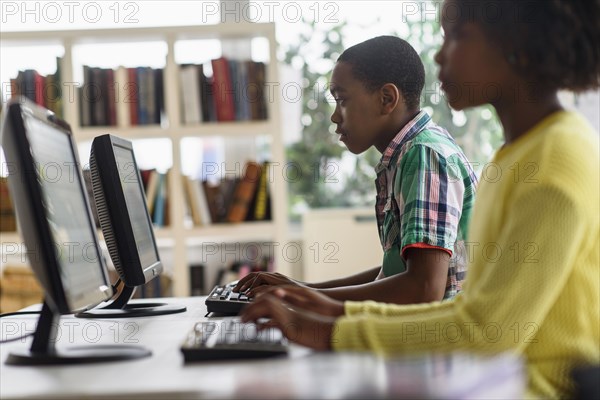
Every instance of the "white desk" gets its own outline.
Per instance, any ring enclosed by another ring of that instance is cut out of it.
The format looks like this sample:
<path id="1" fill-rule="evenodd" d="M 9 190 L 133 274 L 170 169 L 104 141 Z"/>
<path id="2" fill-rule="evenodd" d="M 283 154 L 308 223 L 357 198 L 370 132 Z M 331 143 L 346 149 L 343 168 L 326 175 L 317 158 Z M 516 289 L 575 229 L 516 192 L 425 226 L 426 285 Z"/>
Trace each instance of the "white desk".
<path id="1" fill-rule="evenodd" d="M 160 299 L 165 301 L 185 304 L 189 309 L 185 313 L 146 318 L 99 320 L 78 319 L 68 316 L 62 318 L 57 347 L 87 344 L 139 344 L 152 349 L 152 356 L 140 360 L 71 366 L 34 367 L 8 366 L 5 361 L 11 349 L 30 347 L 31 339 L 0 345 L 0 399 L 46 398 L 92 398 L 177 399 L 200 398 L 387 398 L 409 397 L 450 398 L 522 398 L 524 384 L 521 361 L 507 356 L 485 359 L 458 355 L 450 356 L 428 356 L 386 360 L 369 354 L 341 353 L 316 353 L 293 345 L 290 357 L 265 360 L 184 364 L 179 346 L 195 323 L 205 317 L 204 297 L 180 299 Z M 2 340 L 34 330 L 37 316 L 22 316 L 18 318 L 9 317 L 0 319 Z"/>

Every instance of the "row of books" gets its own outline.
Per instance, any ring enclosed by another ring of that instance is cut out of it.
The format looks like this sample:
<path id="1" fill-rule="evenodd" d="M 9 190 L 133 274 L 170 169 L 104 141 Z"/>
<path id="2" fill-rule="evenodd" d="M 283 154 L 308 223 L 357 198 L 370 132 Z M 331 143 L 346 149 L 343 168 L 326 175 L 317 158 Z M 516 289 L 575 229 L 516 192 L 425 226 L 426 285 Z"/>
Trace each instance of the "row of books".
<path id="1" fill-rule="evenodd" d="M 231 60 L 224 57 L 211 60 L 212 76 L 205 74 L 205 64 L 186 64 L 180 66 L 180 90 L 182 101 L 182 120 L 184 124 L 191 124 L 203 122 L 241 121 L 248 120 L 263 120 L 267 118 L 267 99 L 265 87 L 265 64 L 261 62 Z"/>
<path id="2" fill-rule="evenodd" d="M 195 226 L 204 226 L 216 223 L 238 223 L 248 221 L 262 221 L 271 220 L 271 205 L 268 181 L 268 162 L 260 163 L 249 161 L 245 166 L 242 177 L 236 178 L 224 178 L 217 182 L 202 181 L 183 176 L 184 191 L 187 204 L 187 209 L 192 221 Z"/>
<path id="3" fill-rule="evenodd" d="M 268 162 L 260 163 L 248 161 L 241 177 L 231 178 L 227 177 L 217 182 L 202 181 L 182 176 L 187 212 L 194 226 L 205 226 L 217 223 L 236 223 L 248 221 L 264 221 L 271 220 L 271 202 L 268 181 Z M 140 173 L 146 196 L 148 212 L 155 227 L 165 227 L 170 225 L 169 200 L 169 192 L 168 188 L 171 171 L 160 172 L 155 169 L 143 169 Z M 99 227 L 89 172 L 86 168 L 83 173 L 97 227 Z M 3 201 L 3 206 L 10 203 Z"/>
<path id="4" fill-rule="evenodd" d="M 160 124 L 164 111 L 163 70 L 146 67 L 139 67 L 127 68 L 122 66 L 116 69 L 83 66 L 84 81 L 82 86 L 78 87 L 80 126 L 127 126 Z"/>
<path id="5" fill-rule="evenodd" d="M 63 118 L 63 89 L 61 75 L 61 57 L 56 57 L 56 72 L 45 76 L 33 69 L 27 69 L 23 71 L 19 71 L 16 77 L 10 79 L 10 84 L 11 96 L 23 95 L 37 104 L 42 106 L 54 112 L 57 117 Z"/>
<path id="6" fill-rule="evenodd" d="M 236 223 L 248 221 L 264 221 L 271 220 L 271 202 L 268 181 L 268 161 L 261 164 L 253 161 L 248 161 L 244 169 L 243 174 L 240 178 L 225 178 L 217 182 L 200 181 L 183 176 L 183 189 L 185 194 L 187 210 L 195 226 L 204 226 L 216 223 Z M 168 187 L 171 171 L 159 172 L 154 169 L 140 171 L 146 195 L 147 207 L 153 223 L 156 227 L 164 227 L 170 225 Z M 9 193 L 7 178 L 0 176 L 0 232 L 16 232 L 16 217 Z M 90 172 L 86 169 L 83 174 L 97 228 L 99 226 L 91 185 Z"/>
<path id="7" fill-rule="evenodd" d="M 185 64 L 180 67 L 180 90 L 182 102 L 182 121 L 186 124 L 209 122 L 267 120 L 266 66 L 263 62 L 231 60 L 221 57 L 211 60 L 212 76 L 205 74 L 203 64 Z M 164 87 L 163 69 L 156 69 L 148 67 L 134 67 L 128 68 L 121 66 L 116 69 L 92 67 L 85 65 L 83 69 L 83 84 L 77 87 L 77 94 L 79 101 L 79 118 L 81 126 L 128 126 L 160 124 L 165 114 Z M 51 110 L 59 117 L 63 118 L 63 90 L 60 68 L 61 58 L 57 57 L 57 68 L 56 73 L 45 76 L 32 69 L 20 71 L 16 78 L 11 79 L 11 96 L 23 95 L 40 105 Z"/>

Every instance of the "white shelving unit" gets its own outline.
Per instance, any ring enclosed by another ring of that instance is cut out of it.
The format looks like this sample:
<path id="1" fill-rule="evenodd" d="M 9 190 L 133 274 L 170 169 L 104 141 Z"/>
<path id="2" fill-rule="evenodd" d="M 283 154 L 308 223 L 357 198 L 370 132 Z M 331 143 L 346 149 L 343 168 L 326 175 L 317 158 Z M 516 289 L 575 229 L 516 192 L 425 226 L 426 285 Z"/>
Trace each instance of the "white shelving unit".
<path id="1" fill-rule="evenodd" d="M 73 48 L 79 44 L 130 43 L 157 41 L 166 43 L 167 55 L 164 70 L 164 98 L 168 127 L 155 125 L 123 127 L 80 127 L 78 111 L 79 107 L 77 96 L 71 101 L 63 101 L 64 119 L 71 124 L 76 142 L 86 142 L 99 135 L 110 133 L 130 140 L 166 138 L 172 141 L 172 164 L 168 190 L 170 223 L 168 228 L 155 229 L 157 240 L 171 248 L 172 258 L 173 295 L 178 296 L 188 295 L 190 290 L 188 247 L 200 244 L 204 240 L 218 239 L 223 243 L 234 242 L 273 241 L 281 243 L 286 240 L 288 230 L 286 181 L 276 168 L 270 181 L 272 220 L 268 222 L 252 222 L 237 224 L 216 224 L 211 226 L 188 228 L 184 227 L 185 211 L 185 201 L 181 173 L 181 142 L 186 137 L 220 137 L 230 141 L 242 138 L 265 136 L 270 138 L 270 161 L 281 167 L 284 163 L 285 155 L 280 122 L 280 92 L 271 89 L 272 96 L 267 103 L 268 120 L 262 121 L 221 122 L 202 123 L 189 126 L 181 122 L 181 102 L 179 90 L 179 67 L 176 63 L 175 45 L 178 41 L 215 39 L 223 41 L 246 40 L 258 37 L 267 39 L 269 46 L 269 59 L 266 63 L 266 82 L 278 82 L 275 29 L 274 24 L 240 23 L 210 25 L 85 30 L 71 30 L 40 32 L 3 32 L 1 39 L 2 45 L 15 45 L 19 46 L 53 44 L 60 43 L 64 48 L 61 68 L 62 82 L 75 82 L 75 68 L 81 68 L 73 62 Z M 281 252 L 275 252 L 275 268 L 282 273 L 290 273 L 290 267 Z"/>

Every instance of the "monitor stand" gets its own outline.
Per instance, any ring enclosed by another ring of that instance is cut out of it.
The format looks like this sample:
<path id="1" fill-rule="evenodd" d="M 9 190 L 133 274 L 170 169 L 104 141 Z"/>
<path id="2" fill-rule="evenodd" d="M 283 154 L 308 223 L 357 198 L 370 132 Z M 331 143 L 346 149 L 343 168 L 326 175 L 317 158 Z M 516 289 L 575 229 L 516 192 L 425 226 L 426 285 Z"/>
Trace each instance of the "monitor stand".
<path id="1" fill-rule="evenodd" d="M 164 303 L 146 302 L 139 302 L 129 303 L 135 291 L 135 287 L 124 286 L 116 299 L 104 307 L 98 307 L 75 314 L 76 317 L 83 318 L 121 318 L 140 317 L 162 315 L 178 313 L 186 311 L 186 307 L 181 305 L 176 305 Z"/>
<path id="2" fill-rule="evenodd" d="M 5 364 L 12 365 L 28 366 L 37 365 L 55 365 L 78 364 L 106 362 L 138 359 L 152 355 L 151 351 L 141 346 L 125 345 L 89 345 L 60 349 L 56 349 L 57 335 L 59 324 L 60 314 L 52 311 L 45 300 L 38 322 L 30 350 L 12 351 L 8 357 Z"/>

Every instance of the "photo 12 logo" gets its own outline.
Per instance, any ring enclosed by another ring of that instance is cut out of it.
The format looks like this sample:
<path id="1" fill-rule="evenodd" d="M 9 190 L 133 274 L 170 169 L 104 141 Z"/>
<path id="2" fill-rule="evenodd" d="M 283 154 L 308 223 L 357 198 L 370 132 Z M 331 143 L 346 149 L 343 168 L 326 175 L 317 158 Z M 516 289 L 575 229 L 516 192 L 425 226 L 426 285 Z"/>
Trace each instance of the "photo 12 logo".
<path id="1" fill-rule="evenodd" d="M 202 23 L 213 22 L 217 17 L 221 23 L 230 22 L 240 23 L 243 22 L 274 22 L 281 19 L 287 23 L 297 23 L 303 20 L 314 20 L 315 22 L 332 23 L 339 23 L 338 14 L 339 10 L 339 6 L 337 2 L 330 2 L 318 1 L 312 2 L 298 1 L 300 2 L 288 1 L 282 2 L 276 1 L 252 2 L 248 1 L 202 1 Z"/>
<path id="2" fill-rule="evenodd" d="M 1 1 L 2 23 L 48 23 L 52 24 L 81 23 L 88 23 L 93 24 L 101 22 L 107 22 L 131 24 L 139 22 L 138 17 L 140 9 L 140 2 L 104 1 L 10 1 Z"/>
<path id="3" fill-rule="evenodd" d="M 56 327 L 56 336 L 53 340 L 54 343 L 65 343 L 70 344 L 77 343 L 81 343 L 134 344 L 139 343 L 138 335 L 140 328 L 138 324 L 134 322 L 127 322 L 105 321 L 98 322 L 94 321 L 62 320 Z M 17 340 L 22 337 L 21 342 L 25 342 L 29 334 L 35 333 L 35 321 L 26 321 L 2 320 L 0 327 L 1 340 L 5 341 L 12 340 Z"/>

